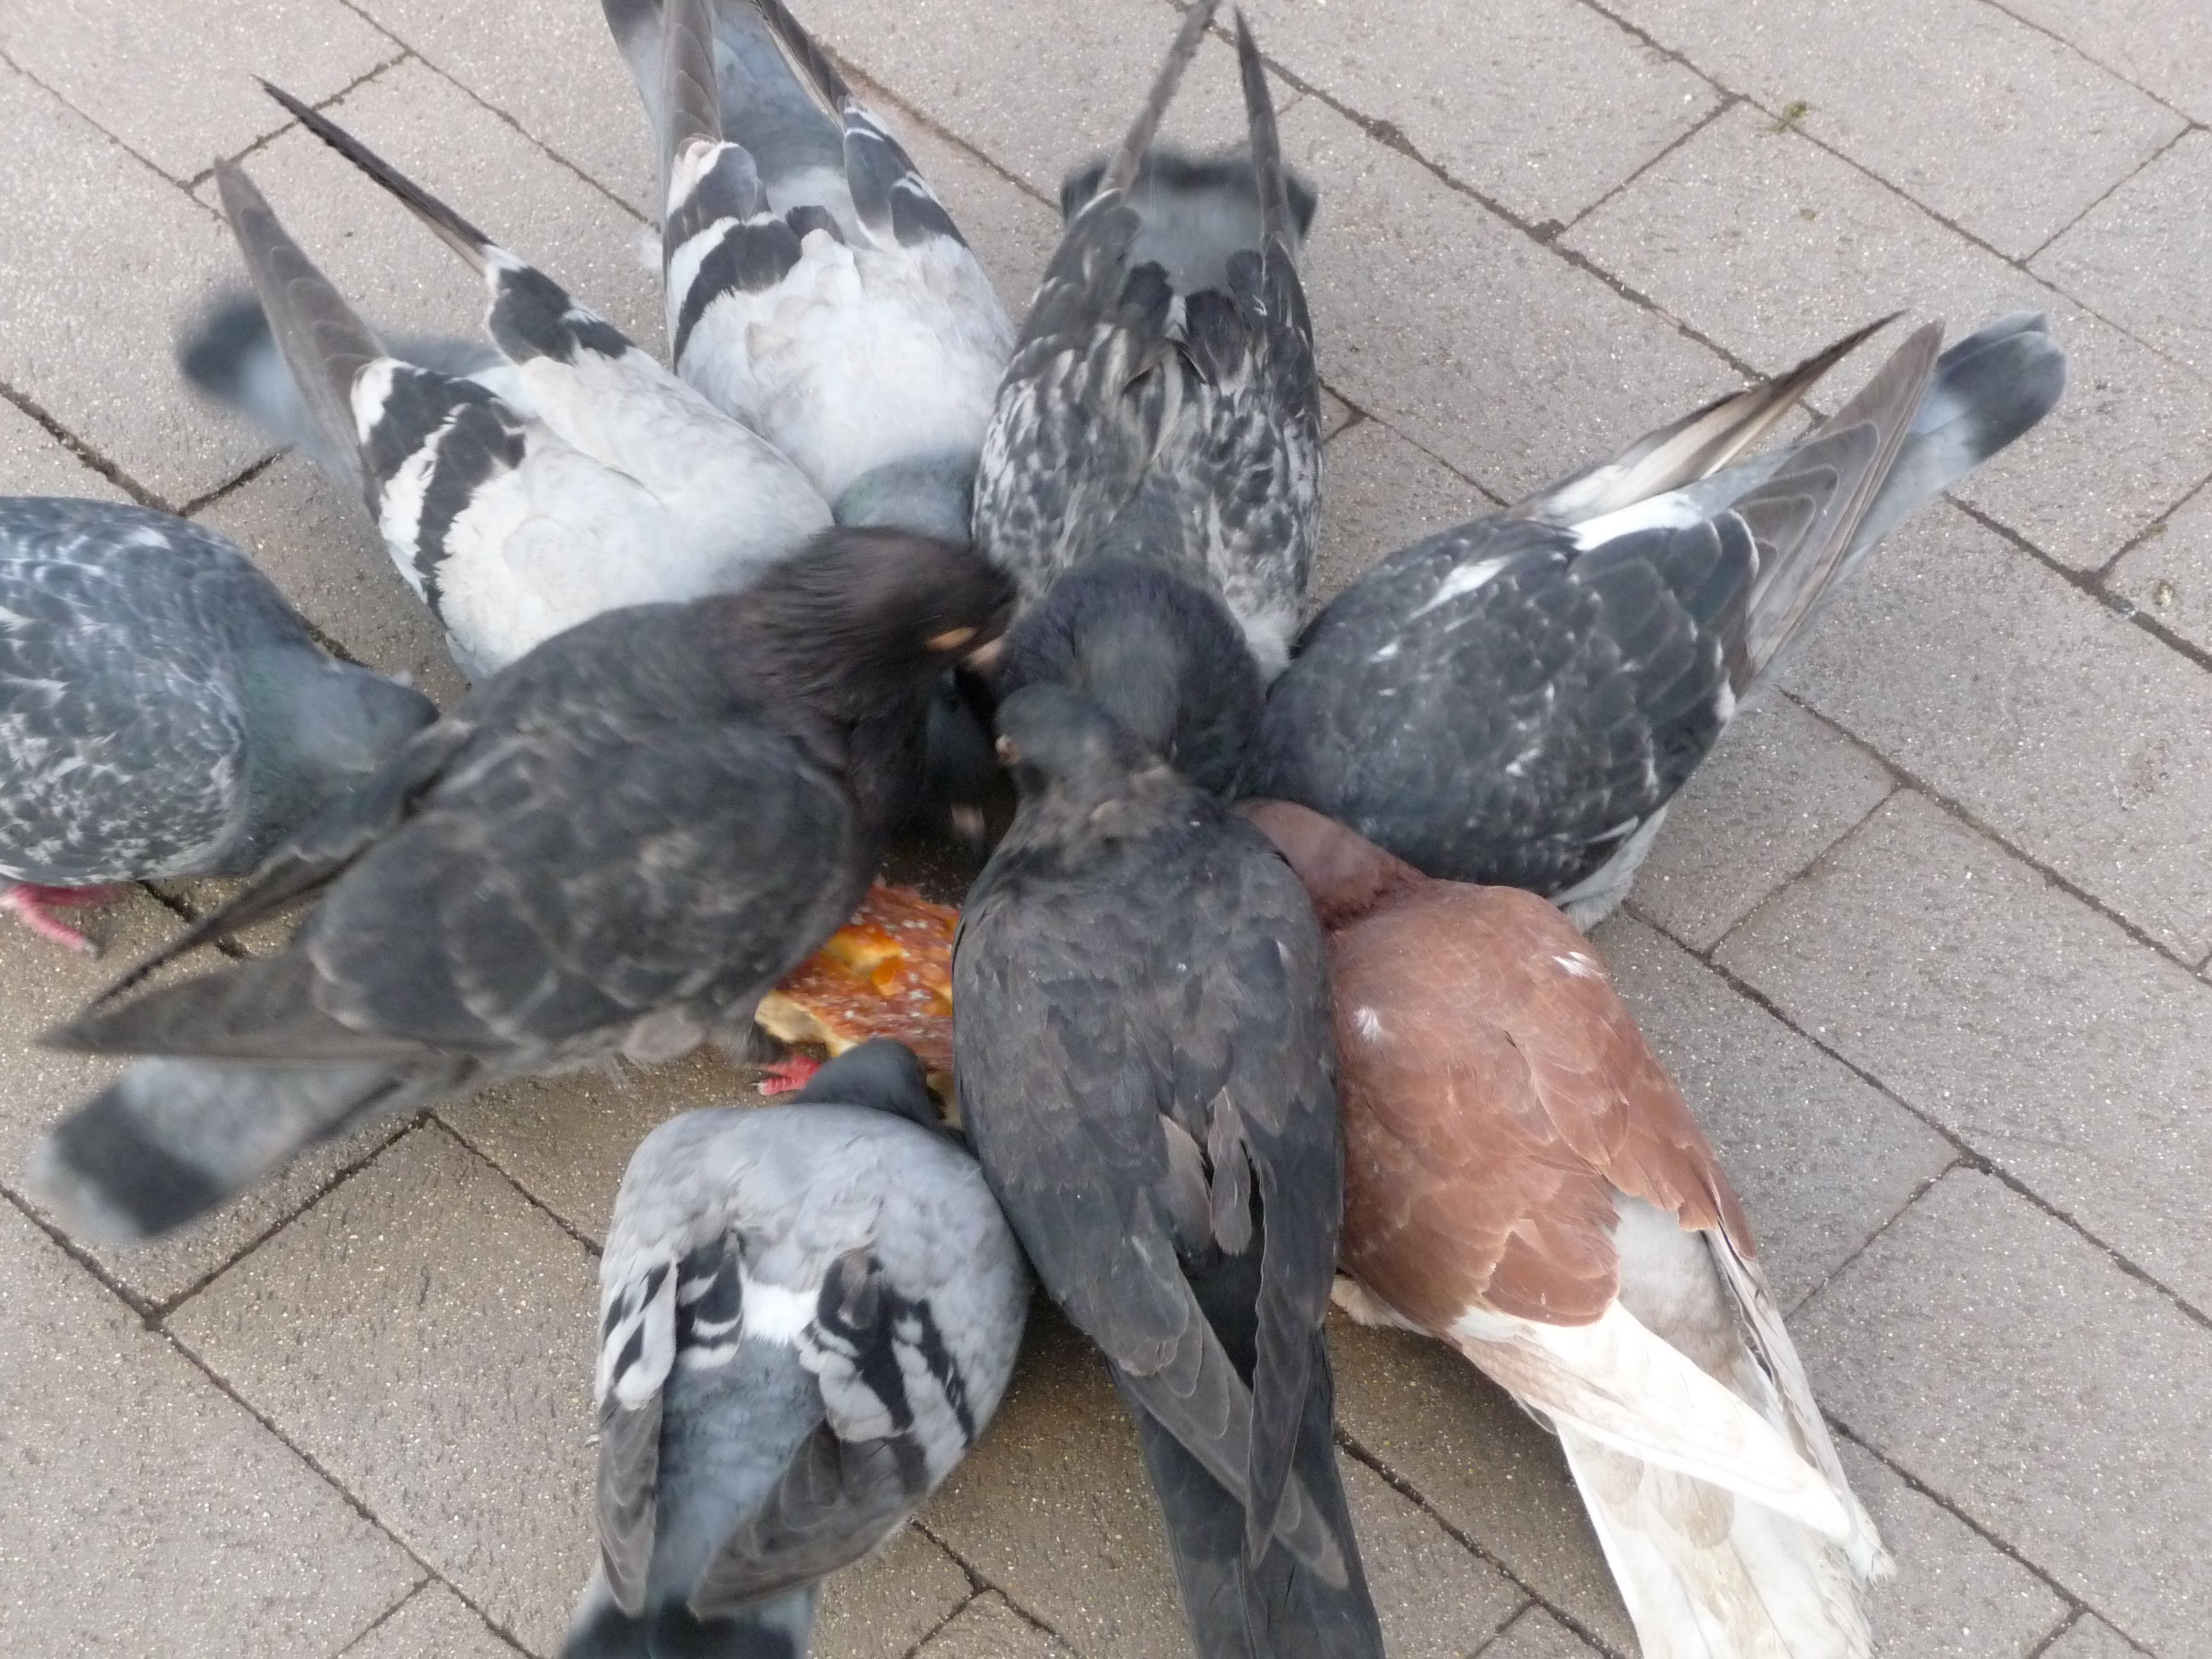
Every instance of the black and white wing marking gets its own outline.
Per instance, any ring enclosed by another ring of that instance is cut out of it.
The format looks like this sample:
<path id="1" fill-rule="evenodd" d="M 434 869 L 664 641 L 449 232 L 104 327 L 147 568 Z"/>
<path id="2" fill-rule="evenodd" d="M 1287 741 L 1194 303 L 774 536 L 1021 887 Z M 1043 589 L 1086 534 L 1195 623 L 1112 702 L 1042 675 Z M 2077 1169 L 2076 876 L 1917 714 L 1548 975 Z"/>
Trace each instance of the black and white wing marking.
<path id="1" fill-rule="evenodd" d="M 722 4 L 710 18 L 707 0 L 665 0 L 659 112 L 667 197 L 663 230 L 670 334 L 679 373 L 717 407 L 769 437 L 833 501 L 878 468 L 976 450 L 1012 343 L 1012 330 L 981 265 L 908 155 L 776 0 Z"/>
<path id="2" fill-rule="evenodd" d="M 1291 1449 L 1312 1379 L 1310 1359 L 1333 1276 L 1342 1176 L 1320 933 L 1302 888 L 1271 852 L 1194 795 L 1188 811 L 1209 825 L 1188 863 L 1162 879 L 1163 859 L 1143 854 L 1126 860 L 1115 880 L 1055 881 L 1048 867 L 1000 853 L 970 898 L 955 950 L 956 1070 L 963 1124 L 1040 1278 L 1072 1320 L 1105 1351 L 1122 1386 L 1244 1509 L 1255 1558 L 1272 1536 L 1333 1584 L 1346 1583 L 1346 1565 L 1316 1501 L 1291 1475 Z M 1256 1300 L 1257 1362 L 1248 1389 L 1202 1309 L 1184 1267 L 1254 1249 L 1255 1200 L 1267 1224 Z"/>
<path id="3" fill-rule="evenodd" d="M 208 873 L 223 867 L 228 846 L 241 830 L 250 733 L 235 678 L 240 645 L 305 633 L 265 580 L 230 543 L 183 520 L 129 505 L 44 498 L 0 498 L 0 877 L 61 885 L 84 885 L 158 875 Z"/>

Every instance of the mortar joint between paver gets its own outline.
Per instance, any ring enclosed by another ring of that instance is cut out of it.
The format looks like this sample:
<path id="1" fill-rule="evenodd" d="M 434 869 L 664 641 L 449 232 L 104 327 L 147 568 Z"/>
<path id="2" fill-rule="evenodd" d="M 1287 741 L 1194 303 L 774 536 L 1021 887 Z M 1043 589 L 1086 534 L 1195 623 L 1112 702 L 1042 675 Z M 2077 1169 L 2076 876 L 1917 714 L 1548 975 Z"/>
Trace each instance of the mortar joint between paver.
<path id="1" fill-rule="evenodd" d="M 43 1215 L 28 1197 L 0 1181 L 0 1196 L 73 1262 L 124 1304 L 150 1333 L 163 1335 L 151 1316 L 151 1304 L 101 1265 L 90 1253 Z"/>
<path id="2" fill-rule="evenodd" d="M 5 50 L 0 48 L 0 62 L 43 91 L 163 182 L 177 188 L 185 188 L 184 182 L 170 173 L 92 114 L 81 108 L 63 92 L 37 75 Z"/>
<path id="3" fill-rule="evenodd" d="M 1555 223 L 1548 237 L 1540 238 L 1551 246 L 1559 236 L 1576 228 L 1727 114 L 1747 101 L 1739 94 L 1707 82 L 1719 97 L 1714 106 L 1637 167 L 1623 179 L 1563 223 Z"/>
<path id="4" fill-rule="evenodd" d="M 559 1230 L 584 1249 L 596 1264 L 605 1254 L 603 1246 L 588 1237 L 538 1196 L 494 1158 L 433 1109 L 423 1113 L 424 1121 L 442 1131 L 462 1148 L 487 1166 L 532 1208 L 544 1215 Z M 444 1103 L 449 1105 L 462 1105 L 469 1097 L 465 1096 Z"/>
<path id="5" fill-rule="evenodd" d="M 1045 1619 L 1024 1605 L 1009 1588 L 994 1582 L 945 1537 L 918 1517 L 910 1522 L 914 1530 L 942 1552 L 968 1577 L 972 1591 L 964 1607 L 986 1594 L 997 1594 L 1016 1615 L 1072 1653 L 1079 1651 L 1078 1645 Z"/>
<path id="6" fill-rule="evenodd" d="M 427 1588 L 435 1582 L 431 1577 L 426 1576 L 418 1579 L 405 1593 L 381 1612 L 366 1626 L 346 1641 L 332 1656 L 332 1659 L 345 1659 L 346 1655 L 353 1653 L 376 1632 L 410 1607 Z"/>
<path id="7" fill-rule="evenodd" d="M 1540 1607 L 1590 1646 L 1610 1659 L 1629 1659 L 1580 1619 L 1518 1575 L 1504 1559 L 1487 1550 L 1471 1535 L 1439 1511 L 1410 1480 L 1401 1475 L 1339 1424 L 1334 1437 L 1340 1450 L 1370 1470 L 1413 1504 L 1455 1541 L 1527 1597 L 1529 1603 Z M 1527 1611 L 1525 1606 L 1505 1622 L 1509 1625 Z"/>
<path id="8" fill-rule="evenodd" d="M 122 490 L 137 504 L 155 511 L 171 511 L 167 502 L 72 432 L 34 399 L 4 381 L 0 381 L 0 396 L 37 424 L 80 462 Z"/>
<path id="9" fill-rule="evenodd" d="M 1984 4 L 2012 21 L 2054 41 L 2067 51 L 2128 86 L 2187 124 L 2185 130 L 2203 125 L 2172 105 L 2154 90 L 2138 82 L 2119 69 L 2099 58 L 2081 46 L 2033 19 L 2022 15 L 1997 0 L 1982 0 Z"/>
<path id="10" fill-rule="evenodd" d="M 2212 474 L 2208 474 L 2135 533 L 2094 573 L 2100 584 L 2108 581 L 2123 560 L 2153 540 L 2165 534 L 2173 516 L 2192 504 L 2212 486 Z"/>
<path id="11" fill-rule="evenodd" d="M 2083 1608 L 2071 1606 L 2053 1627 L 2023 1656 L 2023 1659 L 2039 1659 L 2077 1626 L 2087 1615 Z"/>
<path id="12" fill-rule="evenodd" d="M 1540 1605 L 1533 1597 L 1524 1601 L 1498 1628 L 1470 1653 L 1468 1659 L 1476 1659 L 1504 1641 L 1510 1633 Z"/>
<path id="13" fill-rule="evenodd" d="M 1892 1229 L 1893 1225 L 1950 1173 L 1958 1169 L 1974 1167 L 1966 1155 L 1955 1155 L 1942 1168 L 1920 1180 L 1905 1200 L 1887 1215 L 1852 1249 L 1826 1273 L 1784 1313 L 1785 1321 L 1795 1319 L 1816 1296 L 1838 1279 Z"/>
<path id="14" fill-rule="evenodd" d="M 2052 244 L 2102 206 L 2113 195 L 2166 155 L 2177 145 L 2189 136 L 2194 125 L 2183 117 L 2184 125 L 2164 143 L 2142 159 L 2139 164 L 2106 187 L 2070 219 L 2054 231 L 2021 259 L 2023 270 L 2051 247 Z M 2055 281 L 2038 276 L 2038 280 L 2082 304 L 2085 309 L 2094 309 Z"/>
<path id="15" fill-rule="evenodd" d="M 390 70 L 415 58 L 415 53 L 403 45 L 397 53 L 376 64 L 312 105 L 317 111 L 328 110 Z M 234 166 L 261 151 L 279 138 L 300 126 L 296 119 L 290 118 L 258 137 L 234 155 L 223 158 Z M 183 182 L 182 186 L 198 204 L 198 190 L 214 175 L 214 163 Z M 219 494 L 231 486 L 223 486 L 210 494 Z M 387 32 L 378 29 L 388 40 L 395 40 Z"/>

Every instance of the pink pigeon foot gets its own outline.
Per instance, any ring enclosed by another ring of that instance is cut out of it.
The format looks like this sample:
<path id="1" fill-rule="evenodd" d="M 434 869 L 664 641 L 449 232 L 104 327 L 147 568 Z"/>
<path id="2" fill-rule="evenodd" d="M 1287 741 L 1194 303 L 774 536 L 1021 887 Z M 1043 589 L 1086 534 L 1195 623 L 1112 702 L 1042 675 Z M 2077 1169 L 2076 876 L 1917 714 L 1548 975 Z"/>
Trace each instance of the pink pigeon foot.
<path id="1" fill-rule="evenodd" d="M 98 955 L 100 948 L 95 941 L 65 923 L 52 912 L 61 909 L 96 907 L 118 900 L 128 890 L 120 884 L 76 889 L 17 883 L 0 890 L 0 910 L 12 912 L 24 926 L 44 939 L 88 955 Z"/>
<path id="2" fill-rule="evenodd" d="M 764 1066 L 757 1087 L 761 1095 L 771 1097 L 802 1089 L 821 1069 L 823 1062 L 802 1055 L 794 1054 L 783 1060 Z"/>

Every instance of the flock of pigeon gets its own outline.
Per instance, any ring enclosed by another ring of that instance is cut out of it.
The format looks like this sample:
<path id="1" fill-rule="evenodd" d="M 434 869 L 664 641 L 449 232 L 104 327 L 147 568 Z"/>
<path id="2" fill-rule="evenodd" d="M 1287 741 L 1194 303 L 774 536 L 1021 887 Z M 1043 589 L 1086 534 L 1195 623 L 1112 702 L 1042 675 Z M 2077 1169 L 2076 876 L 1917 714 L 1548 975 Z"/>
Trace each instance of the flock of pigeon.
<path id="1" fill-rule="evenodd" d="M 1197 0 L 1123 145 L 1066 180 L 1064 238 L 1019 328 L 911 160 L 776 0 L 605 0 L 658 146 L 672 371 L 319 112 L 270 90 L 483 276 L 490 343 L 386 342 L 321 274 L 240 167 L 216 170 L 253 292 L 189 343 L 185 370 L 354 486 L 475 689 L 442 717 L 415 690 L 332 658 L 237 548 L 192 524 L 126 506 L 35 498 L 0 502 L 0 875 L 23 922 L 81 945 L 55 911 L 99 883 L 252 872 L 251 884 L 48 1041 L 137 1062 L 41 1144 L 33 1187 L 72 1230 L 144 1239 L 213 1212 L 318 1142 L 509 1077 L 749 1042 L 755 1005 L 854 912 L 896 836 L 944 820 L 993 847 L 967 901 L 953 963 L 955 1129 L 905 1048 L 872 1041 L 828 1064 L 788 1103 L 686 1113 L 647 1137 L 622 1182 L 602 1263 L 598 1565 L 568 1639 L 571 1657 L 801 1655 L 822 1582 L 898 1529 L 984 1431 L 1015 1368 L 1031 1276 L 1102 1351 L 1141 1439 L 1198 1652 L 1209 1659 L 1382 1653 L 1334 1444 L 1327 1305 L 1449 1342 L 1557 1433 L 1647 1656 L 1865 1656 L 1864 1585 L 1888 1560 L 1841 1467 L 1716 1157 L 1579 930 L 1620 902 L 1683 781 L 1883 533 L 2042 418 L 2062 392 L 2065 360 L 2039 316 L 2009 316 L 1948 347 L 1923 326 L 1852 397 L 1793 441 L 1752 453 L 1869 328 L 1498 513 L 1397 550 L 1308 619 L 1322 457 L 1313 334 L 1297 266 L 1316 198 L 1283 163 L 1259 51 L 1237 20 L 1249 147 L 1204 157 L 1158 146 L 1155 131 L 1215 9 Z M 121 998 L 162 963 L 306 904 L 289 947 Z"/>

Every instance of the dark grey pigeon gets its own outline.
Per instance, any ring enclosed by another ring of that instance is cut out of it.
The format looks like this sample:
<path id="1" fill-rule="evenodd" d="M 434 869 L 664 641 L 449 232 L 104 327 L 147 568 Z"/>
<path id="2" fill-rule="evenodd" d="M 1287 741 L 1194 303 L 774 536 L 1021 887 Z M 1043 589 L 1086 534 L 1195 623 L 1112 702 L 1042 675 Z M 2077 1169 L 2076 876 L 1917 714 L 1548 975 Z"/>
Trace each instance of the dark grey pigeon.
<path id="1" fill-rule="evenodd" d="M 778 0 L 605 0 L 606 16 L 643 97 L 660 161 L 668 332 L 677 372 L 717 407 L 764 436 L 799 465 L 845 524 L 887 526 L 956 541 L 969 538 L 976 459 L 1014 333 L 985 271 L 911 159 Z"/>
<path id="2" fill-rule="evenodd" d="M 1622 902 L 1675 793 L 1842 582 L 1893 525 L 2037 424 L 2059 399 L 2066 362 L 2039 314 L 2003 317 L 1940 355 L 1941 325 L 1917 331 L 1856 396 L 1802 440 L 1738 460 L 1868 329 L 1783 376 L 1723 399 L 1504 513 L 1441 532 L 1389 556 L 1346 589 L 1308 627 L 1291 667 L 1272 687 L 1245 793 L 1290 799 L 1331 816 L 1436 878 L 1524 888 L 1551 897 L 1586 928 Z"/>
<path id="3" fill-rule="evenodd" d="M 1111 636 L 1075 645 L 1078 661 L 1168 647 L 1166 696 L 1148 689 L 1139 707 L 1127 682 L 1094 678 L 1079 684 L 1152 749 L 1209 781 L 1232 770 L 1249 736 L 1249 722 L 1194 751 L 1192 709 L 1257 708 L 1253 695 L 1239 690 L 1226 702 L 1221 683 L 1237 671 L 1209 660 L 1214 639 L 1242 637 L 1258 685 L 1281 669 L 1308 596 L 1322 463 L 1318 401 L 1310 320 L 1295 260 L 1314 198 L 1284 171 L 1265 69 L 1241 15 L 1237 35 L 1251 154 L 1201 159 L 1153 147 L 1159 122 L 1215 9 L 1211 0 L 1194 5 L 1140 114 L 1115 156 L 1068 181 L 1066 232 L 1042 282 L 997 401 L 976 489 L 975 538 L 1021 585 L 1025 611 L 1008 650 L 1021 658 L 1019 629 L 1073 635 L 1146 634 L 1135 646 Z M 1060 588 L 1069 574 L 1094 566 L 1122 589 L 1118 604 Z M 1175 581 L 1143 583 L 1133 573 L 1148 565 Z"/>
<path id="4" fill-rule="evenodd" d="M 1000 745 L 1022 793 L 1015 820 L 969 899 L 954 950 L 955 1066 L 963 1125 L 1048 1293 L 1103 1351 L 1135 1425 L 1164 1517 L 1193 1638 L 1201 1659 L 1357 1659 L 1382 1652 L 1332 1444 L 1332 1386 L 1322 1328 L 1333 1280 L 1344 1186 L 1324 943 L 1303 886 L 1263 836 L 1152 755 L 1086 698 L 1049 684 L 1016 692 L 1000 708 Z"/>
<path id="5" fill-rule="evenodd" d="M 634 1154 L 617 1197 L 601 1266 L 601 1337 L 597 1374 L 599 1560 L 562 1650 L 563 1659 L 800 1659 L 807 1649 L 820 1581 L 887 1541 L 969 1450 L 996 1411 L 1012 1371 L 1030 1289 L 1020 1250 L 974 1158 L 937 1124 L 920 1064 L 907 1048 L 879 1038 L 831 1060 L 787 1105 L 689 1112 L 654 1129 Z"/>
<path id="6" fill-rule="evenodd" d="M 152 878 L 242 875 L 332 796 L 372 775 L 437 712 L 420 693 L 376 673 L 331 658 L 273 585 L 232 542 L 183 520 L 127 504 L 55 498 L 0 498 L 0 905 L 52 941 L 90 951 L 93 944 L 50 911 L 101 900 L 105 884 Z"/>
<path id="7" fill-rule="evenodd" d="M 152 1055 L 58 1126 L 36 1153 L 33 1179 L 65 1223 L 88 1234 L 129 1238 L 157 1236 L 214 1210 L 313 1144 L 371 1120 L 501 1080 L 607 1059 L 665 1060 L 709 1038 L 741 1045 L 760 994 L 820 945 L 857 905 L 915 787 L 929 690 L 949 660 L 995 634 L 1012 606 L 1010 585 L 975 553 L 889 532 L 836 530 L 740 594 L 610 612 L 556 637 L 493 678 L 277 849 L 249 889 L 117 988 L 198 943 L 228 934 L 319 892 L 287 951 L 89 1012 L 48 1040 L 76 1051 Z"/>
<path id="8" fill-rule="evenodd" d="M 315 134 L 396 197 L 484 279 L 489 298 L 487 327 L 511 373 L 447 373 L 388 350 L 294 241 L 245 174 L 228 162 L 216 167 L 222 202 L 302 407 L 321 437 L 313 451 L 324 465 L 350 471 L 400 573 L 443 623 L 457 660 L 473 678 L 495 672 L 564 629 L 618 605 L 690 599 L 743 586 L 831 522 L 827 504 L 794 465 L 759 436 L 722 414 L 542 272 L 518 259 L 319 113 L 272 87 L 270 94 Z"/>

